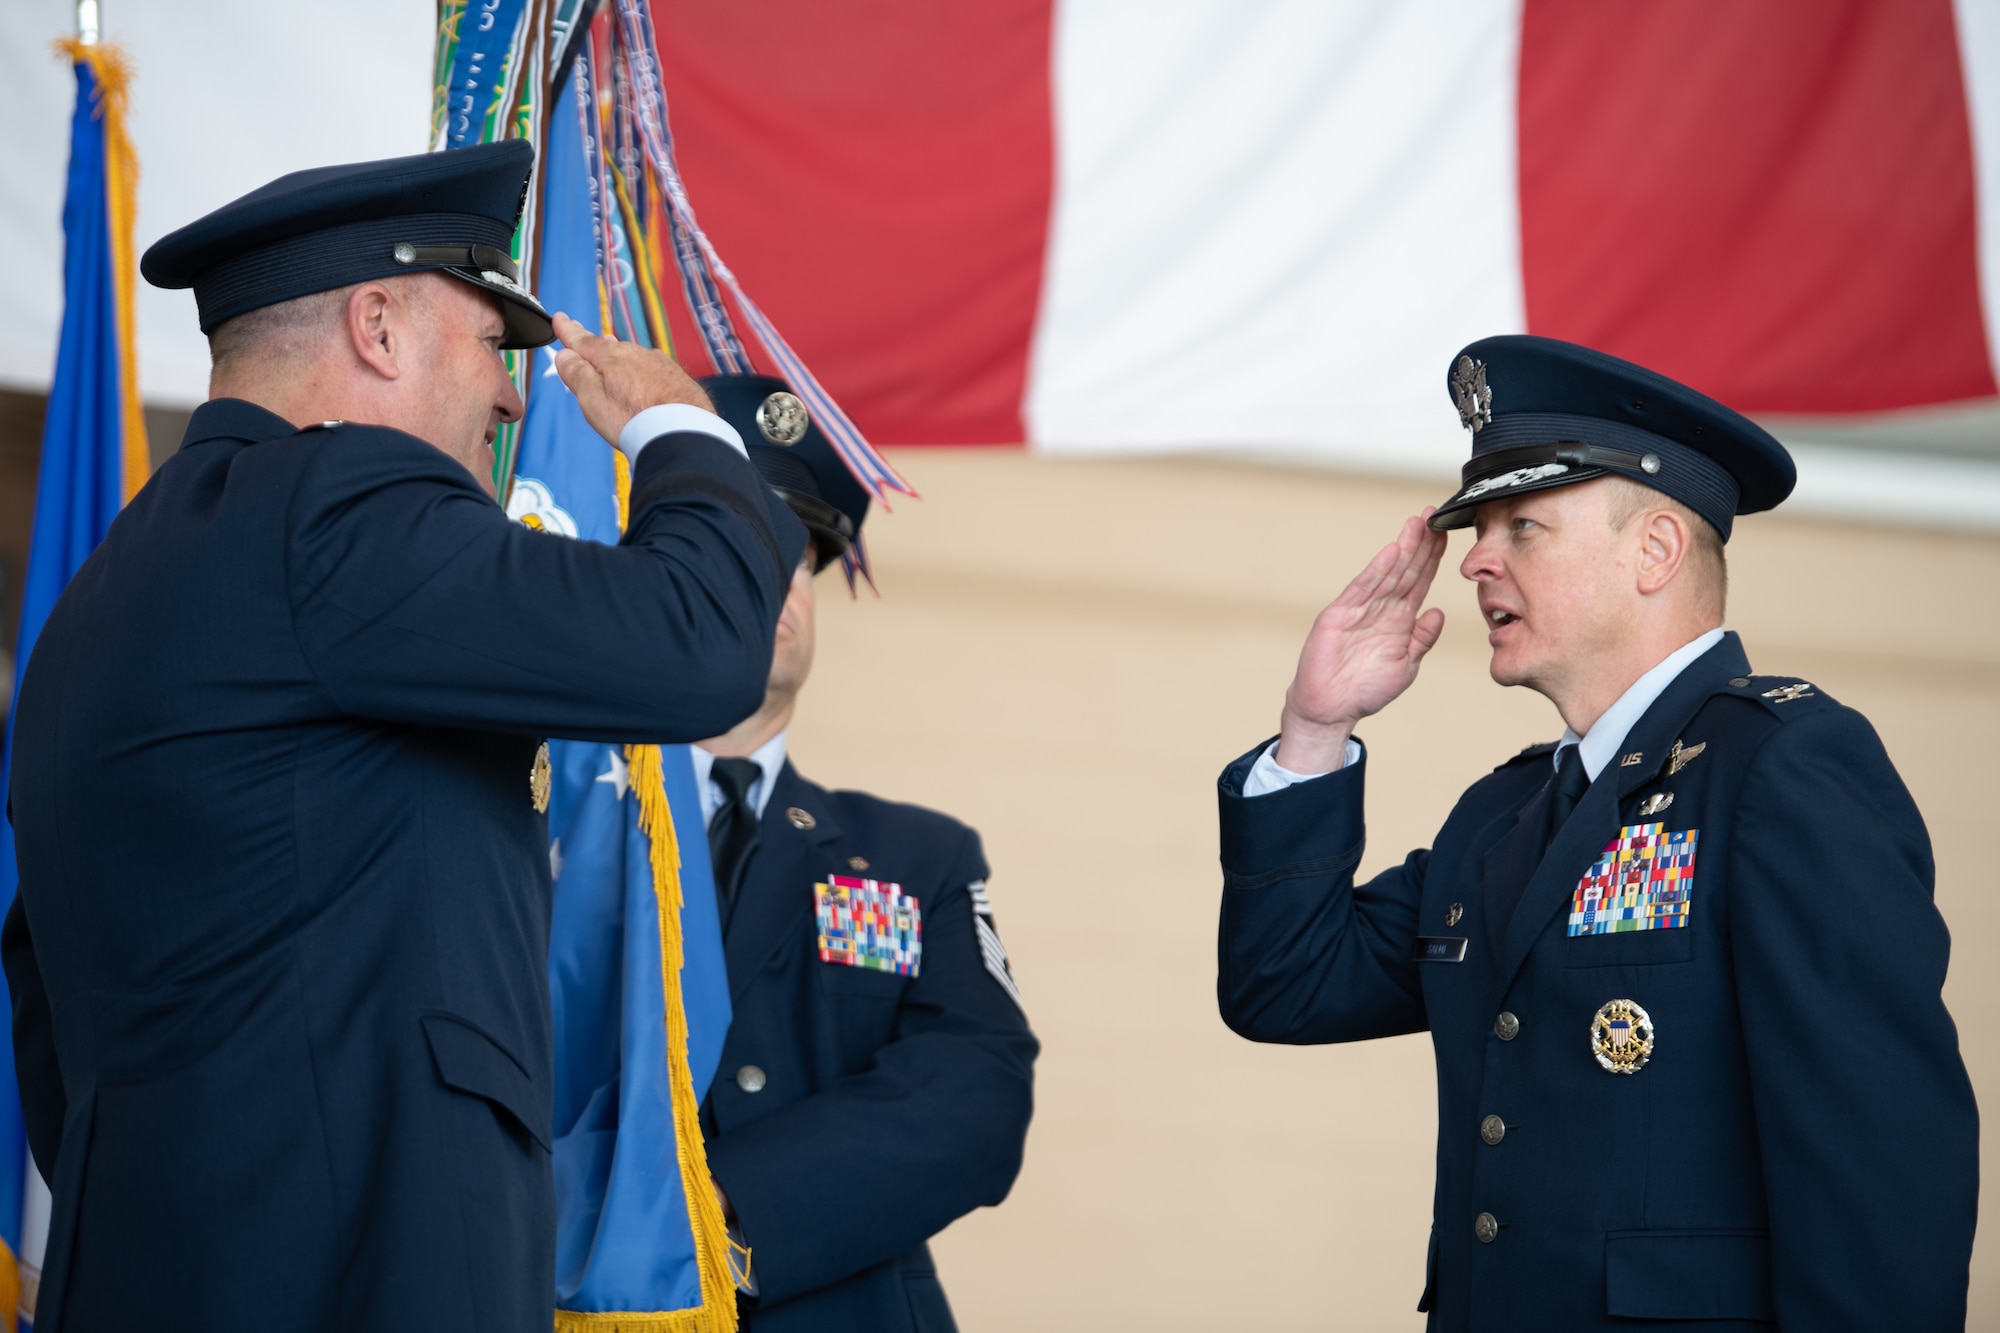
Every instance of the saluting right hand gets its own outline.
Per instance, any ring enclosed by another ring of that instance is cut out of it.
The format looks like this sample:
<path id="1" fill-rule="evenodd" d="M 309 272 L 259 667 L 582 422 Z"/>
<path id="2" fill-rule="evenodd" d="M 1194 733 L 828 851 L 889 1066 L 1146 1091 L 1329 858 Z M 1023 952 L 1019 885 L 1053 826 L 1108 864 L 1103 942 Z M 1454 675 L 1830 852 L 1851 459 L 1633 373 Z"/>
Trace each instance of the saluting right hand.
<path id="1" fill-rule="evenodd" d="M 1445 534 L 1427 528 L 1428 509 L 1406 521 L 1397 539 L 1377 554 L 1341 595 L 1318 615 L 1303 648 L 1293 682 L 1287 690 L 1276 762 L 1293 773 L 1316 774 L 1340 768 L 1350 733 L 1359 720 L 1378 711 L 1413 684 L 1420 662 L 1441 635 L 1445 615 L 1440 609 L 1418 610 L 1429 591 L 1448 541 Z"/>
<path id="2" fill-rule="evenodd" d="M 554 327 L 563 349 L 554 357 L 557 373 L 574 395 L 590 426 L 615 447 L 623 427 L 640 411 L 658 405 L 684 403 L 712 411 L 712 401 L 699 384 L 666 353 L 621 341 L 613 335 L 597 336 L 560 311 L 553 316 Z"/>

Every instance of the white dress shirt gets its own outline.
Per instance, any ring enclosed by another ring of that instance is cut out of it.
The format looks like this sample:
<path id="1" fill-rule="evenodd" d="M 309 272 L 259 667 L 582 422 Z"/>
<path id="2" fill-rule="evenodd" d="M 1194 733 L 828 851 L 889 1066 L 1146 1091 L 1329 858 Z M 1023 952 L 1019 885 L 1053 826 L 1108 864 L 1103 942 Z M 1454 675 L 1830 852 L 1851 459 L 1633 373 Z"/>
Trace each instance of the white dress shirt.
<path id="1" fill-rule="evenodd" d="M 1676 650 L 1632 684 L 1582 737 L 1567 728 L 1550 760 L 1559 765 L 1562 751 L 1577 744 L 1588 775 L 1593 781 L 1619 750 L 1632 727 L 1686 667 L 1722 640 L 1725 632 L 1718 626 Z M 1275 758 L 1278 742 L 1273 741 L 1259 757 L 1243 785 L 1244 797 L 1261 796 L 1322 775 L 1295 774 L 1279 765 Z M 1360 744 L 1350 738 L 1341 768 L 1349 767 L 1361 757 Z"/>
<path id="2" fill-rule="evenodd" d="M 717 414 L 689 404 L 664 404 L 642 409 L 621 430 L 616 447 L 635 466 L 639 455 L 651 440 L 669 432 L 683 431 L 707 434 L 731 446 L 747 458 L 747 449 L 739 433 Z"/>
<path id="3" fill-rule="evenodd" d="M 782 730 L 748 757 L 760 768 L 761 777 L 752 783 L 748 797 L 757 816 L 761 820 L 777 778 L 787 759 L 787 732 Z M 727 798 L 711 778 L 715 756 L 699 746 L 690 746 L 705 828 L 712 826 L 713 819 Z"/>

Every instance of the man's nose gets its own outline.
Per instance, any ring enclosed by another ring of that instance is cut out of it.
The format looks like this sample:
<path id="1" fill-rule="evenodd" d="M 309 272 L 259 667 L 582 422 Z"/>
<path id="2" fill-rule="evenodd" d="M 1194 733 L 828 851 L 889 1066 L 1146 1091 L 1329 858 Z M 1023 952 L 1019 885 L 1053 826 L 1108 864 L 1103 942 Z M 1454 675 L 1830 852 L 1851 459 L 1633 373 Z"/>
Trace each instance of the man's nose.
<path id="1" fill-rule="evenodd" d="M 524 414 L 524 404 L 516 386 L 510 377 L 506 383 L 504 392 L 497 404 L 500 420 L 506 423 L 520 422 Z"/>
<path id="2" fill-rule="evenodd" d="M 1491 580 L 1498 577 L 1500 571 L 1488 538 L 1482 534 L 1474 543 L 1461 563 L 1459 570 L 1462 577 L 1472 581 Z"/>

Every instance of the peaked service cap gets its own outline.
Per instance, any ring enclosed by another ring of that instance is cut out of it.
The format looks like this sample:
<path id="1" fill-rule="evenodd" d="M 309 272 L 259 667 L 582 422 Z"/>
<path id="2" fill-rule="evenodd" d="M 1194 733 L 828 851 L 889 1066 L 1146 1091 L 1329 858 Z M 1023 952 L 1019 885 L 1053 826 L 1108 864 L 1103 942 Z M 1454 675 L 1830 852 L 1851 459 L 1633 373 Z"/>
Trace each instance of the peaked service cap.
<path id="1" fill-rule="evenodd" d="M 1712 524 L 1727 542 L 1735 515 L 1771 510 L 1791 494 L 1797 471 L 1787 450 L 1765 430 L 1730 408 L 1661 374 L 1587 347 L 1539 336 L 1507 335 L 1480 340 L 1464 348 L 1447 369 L 1446 387 L 1472 440 L 1473 455 L 1462 470 L 1461 488 L 1433 514 L 1429 526 L 1439 531 L 1469 526 L 1480 504 L 1616 473 L 1676 498 Z"/>
<path id="2" fill-rule="evenodd" d="M 850 549 L 868 513 L 869 497 L 789 385 L 778 377 L 755 374 L 730 374 L 701 378 L 720 416 L 738 431 L 758 472 L 808 529 L 814 540 L 816 573 Z"/>
<path id="3" fill-rule="evenodd" d="M 446 151 L 298 171 L 276 179 L 160 239 L 142 256 L 141 272 L 156 287 L 194 290 L 204 334 L 251 310 L 347 285 L 411 272 L 441 271 L 497 295 L 507 325 L 503 346 L 517 348 L 545 345 L 554 337 L 548 313 L 521 283 L 510 250 L 533 168 L 534 149 L 524 140 L 505 140 Z"/>

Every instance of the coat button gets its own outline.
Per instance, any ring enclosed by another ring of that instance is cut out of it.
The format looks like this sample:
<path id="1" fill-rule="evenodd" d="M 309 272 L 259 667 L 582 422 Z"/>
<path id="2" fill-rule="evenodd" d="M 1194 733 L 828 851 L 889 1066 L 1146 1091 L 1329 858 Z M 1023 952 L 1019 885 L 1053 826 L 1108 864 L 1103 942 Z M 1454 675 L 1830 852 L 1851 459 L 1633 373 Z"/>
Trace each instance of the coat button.
<path id="1" fill-rule="evenodd" d="M 1729 685 L 1734 688 L 1743 688 L 1748 686 L 1751 682 L 1749 678 L 1740 677 L 1729 680 Z"/>
<path id="2" fill-rule="evenodd" d="M 1494 1033 L 1503 1041 L 1512 1041 L 1519 1034 L 1521 1023 L 1517 1016 L 1508 1011 L 1501 1011 L 1493 1024 Z"/>
<path id="3" fill-rule="evenodd" d="M 1463 904 L 1454 902 L 1449 906 L 1445 915 L 1444 921 L 1447 928 L 1456 926 L 1462 917 L 1464 911 Z"/>
<path id="4" fill-rule="evenodd" d="M 737 1071 L 734 1081 L 744 1093 L 753 1094 L 760 1092 L 766 1086 L 766 1074 L 759 1066 L 746 1064 Z"/>
<path id="5" fill-rule="evenodd" d="M 1480 1127 L 1480 1138 L 1488 1145 L 1498 1145 L 1506 1135 L 1507 1127 L 1499 1115 L 1488 1115 L 1482 1121 Z"/>
<path id="6" fill-rule="evenodd" d="M 1475 1218 L 1474 1231 L 1475 1237 L 1481 1244 L 1491 1244 L 1497 1237 L 1500 1227 L 1496 1218 L 1490 1213 L 1482 1212 Z"/>

